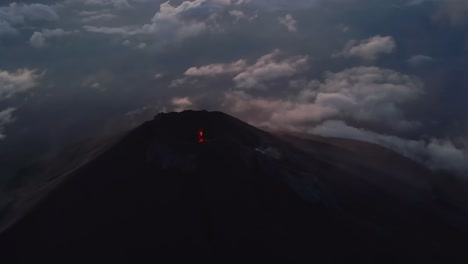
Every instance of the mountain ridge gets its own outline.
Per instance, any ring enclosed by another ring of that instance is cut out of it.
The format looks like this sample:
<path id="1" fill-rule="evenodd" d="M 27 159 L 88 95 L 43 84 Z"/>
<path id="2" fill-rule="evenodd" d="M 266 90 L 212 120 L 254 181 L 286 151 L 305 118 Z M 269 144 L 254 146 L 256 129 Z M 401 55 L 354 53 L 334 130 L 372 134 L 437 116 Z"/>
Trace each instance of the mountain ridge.
<path id="1" fill-rule="evenodd" d="M 267 133 L 223 113 L 186 111 L 181 113 L 160 114 L 128 133 L 123 138 L 69 175 L 18 221 L 0 235 L 0 252 L 12 263 L 28 263 L 34 259 L 55 262 L 79 263 L 95 256 L 100 260 L 126 263 L 148 259 L 170 262 L 194 260 L 233 262 L 250 259 L 303 263 L 312 261 L 340 263 L 351 259 L 365 263 L 407 263 L 418 261 L 441 263 L 445 260 L 463 260 L 462 246 L 468 241 L 466 235 L 455 225 L 439 216 L 439 205 L 432 202 L 430 185 L 418 182 L 422 187 L 410 185 L 386 172 L 382 172 L 352 160 L 349 153 L 323 143 Z M 199 143 L 197 131 L 203 130 L 206 141 Z M 430 173 L 421 167 L 422 173 Z"/>

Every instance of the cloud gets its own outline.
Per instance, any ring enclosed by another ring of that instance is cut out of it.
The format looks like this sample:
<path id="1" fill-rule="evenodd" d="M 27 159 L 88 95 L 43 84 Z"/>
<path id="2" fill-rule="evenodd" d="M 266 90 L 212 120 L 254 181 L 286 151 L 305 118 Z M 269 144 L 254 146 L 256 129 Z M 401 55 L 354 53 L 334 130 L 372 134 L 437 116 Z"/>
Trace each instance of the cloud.
<path id="1" fill-rule="evenodd" d="M 92 15 L 84 17 L 80 20 L 82 21 L 80 22 L 87 23 L 98 21 L 106 21 L 111 20 L 116 18 L 117 16 L 113 14 L 94 14 L 96 15 Z"/>
<path id="2" fill-rule="evenodd" d="M 389 36 L 383 37 L 378 35 L 358 42 L 354 40 L 349 41 L 343 50 L 334 56 L 354 57 L 358 57 L 362 59 L 371 61 L 377 59 L 379 55 L 384 54 L 390 54 L 396 49 L 396 44 L 393 38 Z"/>
<path id="3" fill-rule="evenodd" d="M 115 83 L 118 79 L 118 75 L 112 71 L 107 69 L 100 69 L 102 70 L 97 70 L 95 71 L 90 75 L 85 78 L 81 81 L 81 86 L 91 88 L 101 92 L 105 91 L 107 87 L 111 87 L 116 85 Z"/>
<path id="4" fill-rule="evenodd" d="M 135 26 L 131 26 L 111 27 L 99 27 L 87 25 L 83 27 L 85 31 L 91 32 L 94 33 L 98 33 L 112 35 L 114 34 L 128 36 L 139 34 L 142 34 L 141 28 Z"/>
<path id="5" fill-rule="evenodd" d="M 187 77 L 215 77 L 225 75 L 232 75 L 232 80 L 237 88 L 242 89 L 252 89 L 254 88 L 265 89 L 265 84 L 272 81 L 279 79 L 293 76 L 304 71 L 308 68 L 308 56 L 286 56 L 279 50 L 277 49 L 272 52 L 261 57 L 253 64 L 249 65 L 246 60 L 242 59 L 232 63 L 222 64 L 212 64 L 199 67 L 191 67 L 183 74 Z M 179 85 L 185 83 L 179 81 Z"/>
<path id="6" fill-rule="evenodd" d="M 41 4 L 18 4 L 14 2 L 7 7 L 0 7 L 0 21 L 2 20 L 14 25 L 17 24 L 23 24 L 29 21 L 55 21 L 59 20 L 59 16 L 50 6 Z"/>
<path id="7" fill-rule="evenodd" d="M 276 50 L 271 53 L 265 55 L 258 59 L 256 63 L 245 68 L 245 70 L 241 72 L 233 78 L 237 88 L 245 89 L 260 88 L 265 88 L 265 83 L 278 79 L 287 77 L 291 77 L 307 69 L 309 57 L 307 56 L 294 56 L 285 58 L 280 50 Z"/>
<path id="8" fill-rule="evenodd" d="M 184 97 L 180 98 L 173 98 L 171 101 L 172 106 L 174 107 L 174 111 L 179 112 L 185 110 L 189 110 L 193 105 L 192 101 L 187 97 Z"/>
<path id="9" fill-rule="evenodd" d="M 297 32 L 297 21 L 293 18 L 291 14 L 288 14 L 283 17 L 279 17 L 279 22 L 285 26 L 287 27 L 288 31 L 293 32 Z"/>
<path id="10" fill-rule="evenodd" d="M 425 64 L 433 62 L 434 60 L 432 57 L 423 55 L 415 55 L 411 57 L 407 60 L 407 63 L 411 66 L 416 67 Z"/>
<path id="11" fill-rule="evenodd" d="M 0 69 L 0 100 L 11 98 L 12 96 L 16 94 L 25 92 L 37 86 L 38 85 L 38 81 L 41 75 L 37 74 L 35 70 L 24 69 L 20 69 L 15 72 L 1 71 Z"/>
<path id="12" fill-rule="evenodd" d="M 400 106 L 417 99 L 423 94 L 422 83 L 415 77 L 404 75 L 391 70 L 374 67 L 355 67 L 336 73 L 325 73 L 325 79 L 321 82 L 315 80 L 298 84 L 299 92 L 283 99 L 255 97 L 244 92 L 227 92 L 224 105 L 228 111 L 248 120 L 261 124 L 290 129 L 305 130 L 314 124 L 330 119 L 341 119 L 383 126 L 390 130 L 397 131 L 406 131 L 414 129 L 420 126 L 418 122 L 407 120 Z"/>
<path id="13" fill-rule="evenodd" d="M 345 138 L 378 144 L 395 151 L 407 157 L 420 162 L 433 169 L 454 171 L 462 175 L 468 173 L 468 152 L 463 149 L 456 148 L 450 140 L 433 138 L 426 140 L 410 140 L 390 135 L 380 134 L 367 130 L 350 126 L 343 121 L 329 120 L 318 126 L 312 128 L 309 132 L 323 136 Z"/>
<path id="14" fill-rule="evenodd" d="M 156 80 L 158 80 L 162 79 L 166 77 L 166 73 L 159 72 L 159 73 L 154 74 L 153 78 Z"/>
<path id="15" fill-rule="evenodd" d="M 185 1 L 176 6 L 172 6 L 169 1 L 160 5 L 160 9 L 153 17 L 150 23 L 140 26 L 103 27 L 84 26 L 85 30 L 96 33 L 112 34 L 131 35 L 143 34 L 148 35 L 155 35 L 167 41 L 176 40 L 182 40 L 188 38 L 197 36 L 215 26 L 209 23 L 214 23 L 215 17 L 214 15 L 222 11 L 225 7 L 230 5 L 230 0 L 195 0 L 193 1 Z"/>
<path id="16" fill-rule="evenodd" d="M 93 83 L 90 87 L 95 89 L 99 89 L 101 86 L 101 84 L 97 82 L 95 83 Z"/>
<path id="17" fill-rule="evenodd" d="M 230 10 L 229 13 L 233 18 L 234 16 L 234 23 L 236 23 L 245 18 L 246 18 L 246 16 L 243 11 L 237 10 Z"/>
<path id="18" fill-rule="evenodd" d="M 121 9 L 126 8 L 130 8 L 131 6 L 128 0 L 87 0 L 84 2 L 86 5 L 95 6 L 113 6 L 113 7 Z"/>
<path id="19" fill-rule="evenodd" d="M 19 32 L 8 23 L 9 22 L 4 21 L 0 21 L 0 36 L 9 35 L 14 35 L 18 33 Z"/>
<path id="20" fill-rule="evenodd" d="M 168 1 L 160 5 L 160 11 L 156 13 L 152 19 L 151 24 L 147 24 L 143 26 L 143 31 L 149 33 L 167 36 L 171 36 L 176 39 L 182 39 L 198 35 L 208 29 L 207 20 L 214 14 L 224 7 L 230 4 L 230 1 L 202 0 L 196 0 L 192 1 L 184 1 L 178 6 L 172 6 Z"/>
<path id="21" fill-rule="evenodd" d="M 39 48 L 47 46 L 46 44 L 46 40 L 42 33 L 40 32 L 34 32 L 30 39 L 30 44 L 34 47 Z"/>
<path id="22" fill-rule="evenodd" d="M 194 67 L 189 68 L 184 74 L 187 76 L 197 77 L 206 76 L 213 76 L 229 74 L 237 74 L 243 71 L 247 68 L 247 62 L 244 60 L 239 60 L 235 62 L 228 64 L 212 64 L 204 66 L 198 68 Z"/>
<path id="23" fill-rule="evenodd" d="M 418 78 L 398 73 L 392 70 L 375 67 L 356 67 L 336 73 L 327 73 L 324 82 L 319 85 L 316 102 L 322 105 L 332 105 L 339 109 L 343 116 L 349 116 L 358 121 L 365 121 L 385 124 L 389 127 L 398 130 L 406 130 L 412 128 L 417 124 L 404 120 L 404 115 L 400 108 L 400 104 L 418 99 L 423 93 L 423 84 Z"/>
<path id="24" fill-rule="evenodd" d="M 57 38 L 59 37 L 71 35 L 76 33 L 79 31 L 66 31 L 62 29 L 58 28 L 57 29 L 53 29 L 51 30 L 47 29 L 43 29 L 42 32 L 35 31 L 31 37 L 30 39 L 30 43 L 33 47 L 40 48 L 48 46 L 46 40 L 49 38 Z"/>
<path id="25" fill-rule="evenodd" d="M 432 16 L 433 19 L 438 22 L 447 23 L 453 26 L 461 26 L 465 25 L 468 21 L 468 2 L 465 0 L 412 0 L 406 5 L 412 6 L 416 6 L 424 4 L 430 2 L 435 3 L 438 8 L 436 12 Z"/>
<path id="26" fill-rule="evenodd" d="M 462 26 L 468 24 L 468 1 L 464 0 L 443 0 L 441 4 L 442 5 L 438 11 L 432 16 L 436 21 L 447 22 L 453 26 Z"/>
<path id="27" fill-rule="evenodd" d="M 227 111 L 252 123 L 258 125 L 265 125 L 277 128 L 281 128 L 300 131 L 307 127 L 309 122 L 317 122 L 338 115 L 338 111 L 330 106 L 323 106 L 312 103 L 302 102 L 300 97 L 303 95 L 298 95 L 294 98 L 284 99 L 257 97 L 250 95 L 243 91 L 237 91 L 233 92 L 227 92 L 224 99 L 223 106 Z M 307 96 L 305 92 L 303 96 Z"/>
<path id="28" fill-rule="evenodd" d="M 2 140 L 6 138 L 5 131 L 5 126 L 15 121 L 15 120 L 12 116 L 13 112 L 17 109 L 13 108 L 8 108 L 0 112 L 0 140 Z"/>

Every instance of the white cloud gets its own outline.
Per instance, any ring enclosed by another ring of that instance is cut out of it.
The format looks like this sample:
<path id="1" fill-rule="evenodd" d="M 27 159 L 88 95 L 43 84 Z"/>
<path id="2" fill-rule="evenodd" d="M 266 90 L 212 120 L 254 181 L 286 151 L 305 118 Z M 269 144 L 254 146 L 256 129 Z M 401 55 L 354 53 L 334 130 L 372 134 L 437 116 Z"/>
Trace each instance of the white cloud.
<path id="1" fill-rule="evenodd" d="M 216 14 L 220 13 L 225 7 L 230 5 L 230 0 L 196 0 L 192 1 L 185 1 L 176 6 L 172 6 L 169 1 L 160 5 L 160 9 L 153 17 L 150 23 L 140 26 L 103 27 L 84 26 L 85 30 L 96 33 L 130 35 L 143 34 L 150 35 L 155 35 L 167 41 L 176 40 L 182 40 L 186 38 L 194 37 L 206 31 L 211 28 L 215 28 L 214 22 Z"/>
<path id="2" fill-rule="evenodd" d="M 421 81 L 415 77 L 401 74 L 391 70 L 374 67 L 356 67 L 337 73 L 328 73 L 324 82 L 319 85 L 316 103 L 323 105 L 333 105 L 338 109 L 340 109 L 343 116 L 349 116 L 358 121 L 367 121 L 384 124 L 394 129 L 401 130 L 406 130 L 412 128 L 418 124 L 404 120 L 404 116 L 400 108 L 400 104 L 418 99 L 423 93 L 423 86 Z"/>
<path id="3" fill-rule="evenodd" d="M 155 14 L 150 23 L 143 26 L 143 31 L 149 33 L 160 35 L 171 36 L 177 39 L 181 39 L 198 35 L 207 29 L 207 26 L 205 20 L 207 15 L 205 11 L 208 10 L 205 5 L 214 1 L 200 0 L 193 1 L 184 1 L 178 6 L 174 7 L 168 2 L 161 4 L 160 11 Z M 203 19 L 197 18 L 201 15 Z"/>
<path id="4" fill-rule="evenodd" d="M 232 75 L 232 80 L 235 84 L 237 88 L 246 89 L 258 88 L 262 89 L 265 88 L 265 84 L 271 81 L 287 77 L 291 77 L 306 70 L 308 66 L 308 56 L 295 56 L 287 57 L 279 50 L 274 50 L 274 51 L 261 57 L 253 64 L 249 65 L 246 60 L 239 60 L 235 62 L 226 64 L 212 64 L 199 67 L 192 67 L 185 71 L 185 76 L 190 77 L 214 77 L 222 75 Z M 184 82 L 179 82 L 180 86 Z"/>
<path id="5" fill-rule="evenodd" d="M 147 44 L 143 42 L 142 42 L 138 44 L 137 48 L 142 49 L 146 48 L 147 46 Z"/>
<path id="6" fill-rule="evenodd" d="M 236 23 L 245 18 L 246 18 L 246 16 L 242 11 L 238 10 L 230 10 L 229 13 L 233 18 L 234 16 L 234 23 Z"/>
<path id="7" fill-rule="evenodd" d="M 204 66 L 198 68 L 196 67 L 192 67 L 188 69 L 185 73 L 186 76 L 200 77 L 203 76 L 214 76 L 228 74 L 236 74 L 241 72 L 247 68 L 247 62 L 244 60 L 238 60 L 238 61 L 228 64 L 212 64 Z"/>
<path id="8" fill-rule="evenodd" d="M 295 84 L 303 87 L 296 87 L 299 91 L 287 98 L 281 99 L 258 98 L 242 92 L 231 92 L 226 94 L 225 107 L 231 112 L 256 123 L 267 124 L 274 127 L 303 130 L 309 128 L 311 124 L 317 123 L 332 118 L 336 119 L 351 120 L 384 126 L 391 130 L 402 131 L 410 130 L 418 127 L 419 123 L 406 120 L 404 113 L 401 109 L 401 105 L 415 100 L 422 95 L 422 84 L 417 78 L 401 74 L 395 71 L 373 67 L 356 67 L 336 73 L 327 73 L 323 82 L 313 81 L 306 83 L 300 82 Z M 256 113 L 255 116 L 248 113 Z M 256 120 L 251 120 L 254 116 Z"/>
<path id="9" fill-rule="evenodd" d="M 468 173 L 468 154 L 466 150 L 456 148 L 450 140 L 443 139 L 443 140 L 433 138 L 425 141 L 421 140 L 411 140 L 389 135 L 378 134 L 374 132 L 363 129 L 352 127 L 342 121 L 330 120 L 316 127 L 312 128 L 309 132 L 323 136 L 345 138 L 368 142 L 377 144 L 393 150 L 407 157 L 425 164 L 433 169 L 438 169 L 454 171 L 463 174 Z"/>
<path id="10" fill-rule="evenodd" d="M 41 76 L 37 74 L 35 70 L 24 69 L 20 69 L 15 72 L 0 71 L 0 100 L 7 99 L 18 93 L 22 93 L 27 91 L 37 86 L 38 85 L 38 81 Z"/>
<path id="11" fill-rule="evenodd" d="M 393 38 L 389 36 L 383 37 L 378 35 L 358 42 L 354 40 L 348 42 L 345 48 L 335 56 L 354 57 L 358 57 L 365 60 L 373 60 L 377 59 L 379 55 L 384 54 L 389 54 L 393 52 L 396 48 L 396 44 Z"/>
<path id="12" fill-rule="evenodd" d="M 293 98 L 283 99 L 257 97 L 250 95 L 243 91 L 226 92 L 223 106 L 227 111 L 257 125 L 266 125 L 277 128 L 285 128 L 291 130 L 303 130 L 309 122 L 317 122 L 338 115 L 338 110 L 330 106 L 323 106 L 313 103 L 301 102 L 301 95 L 297 95 Z M 303 96 L 308 96 L 305 92 Z"/>
<path id="13" fill-rule="evenodd" d="M 15 120 L 12 116 L 13 112 L 17 109 L 13 108 L 8 108 L 0 112 L 0 140 L 2 140 L 6 138 L 5 131 L 5 126 L 15 121 Z"/>
<path id="14" fill-rule="evenodd" d="M 288 31 L 293 32 L 297 32 L 297 21 L 293 18 L 291 14 L 288 14 L 283 17 L 280 17 L 278 18 L 280 23 L 287 27 Z"/>
<path id="15" fill-rule="evenodd" d="M 34 32 L 30 39 L 30 43 L 33 47 L 40 48 L 47 46 L 46 44 L 46 40 L 42 33 L 40 32 Z"/>
<path id="16" fill-rule="evenodd" d="M 58 28 L 56 29 L 51 29 L 53 30 L 47 29 L 43 29 L 42 32 L 37 32 L 39 31 L 34 32 L 30 39 L 30 43 L 33 47 L 40 48 L 48 46 L 46 40 L 49 38 L 55 38 L 70 35 L 77 33 L 77 31 L 66 31 L 62 29 Z"/>
<path id="17" fill-rule="evenodd" d="M 174 111 L 179 112 L 185 110 L 189 110 L 193 105 L 192 101 L 187 97 L 184 97 L 180 98 L 173 98 L 171 101 L 172 106 L 174 107 Z"/>
<path id="18" fill-rule="evenodd" d="M 164 78 L 166 75 L 165 73 L 157 73 L 152 77 L 156 80 L 159 80 Z"/>
<path id="19" fill-rule="evenodd" d="M 287 77 L 291 77 L 307 69 L 308 65 L 308 56 L 296 56 L 284 58 L 280 50 L 276 50 L 271 53 L 265 55 L 258 59 L 256 63 L 245 68 L 246 69 L 233 78 L 237 88 L 247 89 L 256 88 L 264 88 L 264 84 L 270 81 Z"/>

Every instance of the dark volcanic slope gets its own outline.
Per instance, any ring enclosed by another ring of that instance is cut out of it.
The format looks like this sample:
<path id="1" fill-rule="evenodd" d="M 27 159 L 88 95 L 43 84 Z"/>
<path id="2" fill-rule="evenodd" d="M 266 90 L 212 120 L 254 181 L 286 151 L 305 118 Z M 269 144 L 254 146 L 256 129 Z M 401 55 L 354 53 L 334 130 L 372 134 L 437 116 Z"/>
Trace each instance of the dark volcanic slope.
<path id="1" fill-rule="evenodd" d="M 160 114 L 131 132 L 119 142 L 85 165 L 64 176 L 61 182 L 36 206 L 3 232 L 0 237 L 0 263 L 7 263 L 179 263 L 188 262 L 231 263 L 250 262 L 303 263 L 467 263 L 466 249 L 468 240 L 460 220 L 464 216 L 458 208 L 450 207 L 432 196 L 431 173 L 414 163 L 386 150 L 376 151 L 375 156 L 392 157 L 384 169 L 377 167 L 382 158 L 369 162 L 346 147 L 324 141 L 283 135 L 275 137 L 220 112 L 197 112 L 187 111 L 182 113 Z M 207 141 L 201 144 L 197 140 L 197 132 L 201 127 L 205 132 Z M 388 166 L 398 166 L 400 173 L 388 172 Z"/>

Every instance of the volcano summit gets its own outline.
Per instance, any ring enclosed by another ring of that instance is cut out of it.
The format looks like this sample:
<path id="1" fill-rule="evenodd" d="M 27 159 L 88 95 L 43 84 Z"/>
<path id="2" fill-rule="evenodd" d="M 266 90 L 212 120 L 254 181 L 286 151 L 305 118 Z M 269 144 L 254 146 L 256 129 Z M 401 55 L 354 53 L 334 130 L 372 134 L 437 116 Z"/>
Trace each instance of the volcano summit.
<path id="1" fill-rule="evenodd" d="M 376 145 L 355 141 L 291 133 L 265 132 L 221 112 L 185 111 L 180 113 L 159 114 L 111 144 L 94 151 L 92 156 L 81 157 L 82 162 L 59 173 L 47 171 L 36 177 L 34 187 L 19 187 L 4 214 L 2 232 L 0 236 L 0 262 L 5 263 L 181 263 L 187 262 L 218 263 L 262 262 L 273 263 L 468 263 L 468 237 L 466 200 L 455 198 L 451 189 L 441 184 L 436 174 L 415 162 Z"/>

